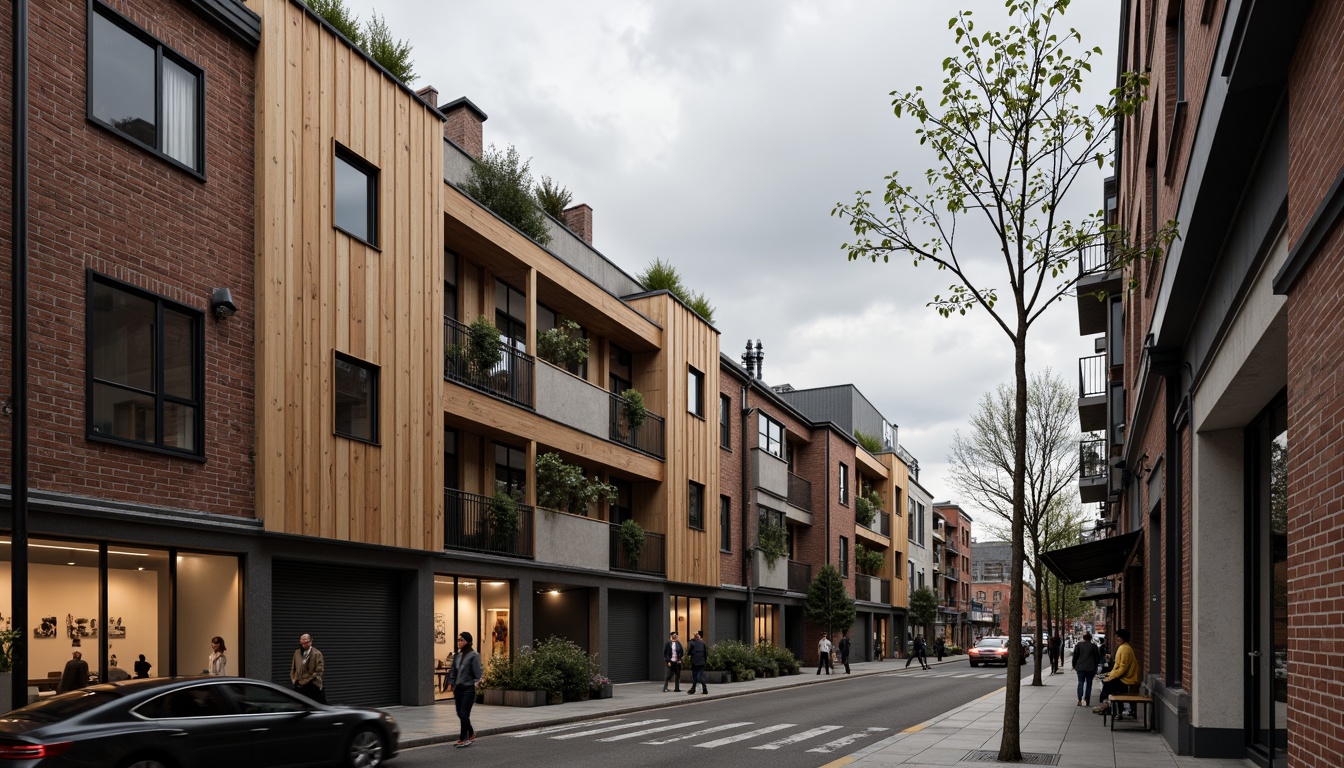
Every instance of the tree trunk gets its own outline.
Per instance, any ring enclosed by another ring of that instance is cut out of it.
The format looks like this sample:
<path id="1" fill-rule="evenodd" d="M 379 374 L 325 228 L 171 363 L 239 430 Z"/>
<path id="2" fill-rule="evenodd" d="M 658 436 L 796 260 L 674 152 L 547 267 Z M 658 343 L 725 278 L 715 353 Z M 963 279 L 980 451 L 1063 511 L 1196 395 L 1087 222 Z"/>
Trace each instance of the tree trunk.
<path id="1" fill-rule="evenodd" d="M 1027 321 L 1019 298 L 1017 333 L 1014 338 L 1015 394 L 1013 492 L 1013 511 L 1011 529 L 1012 549 L 1010 571 L 1011 582 L 1008 619 L 1009 659 L 1006 680 L 1005 704 L 1002 739 L 997 760 L 1004 762 L 1021 762 L 1020 713 L 1021 664 L 1023 655 L 1020 639 L 1022 622 L 1023 593 L 1022 574 L 1024 564 L 1025 490 L 1027 426 L 1026 410 L 1027 406 L 1026 339 Z"/>
<path id="2" fill-rule="evenodd" d="M 1041 663 L 1043 652 L 1042 631 L 1044 627 L 1044 616 L 1049 612 L 1043 611 L 1043 604 L 1048 606 L 1048 586 L 1044 582 L 1042 571 L 1039 566 L 1039 552 L 1033 568 L 1033 573 L 1038 590 L 1038 596 L 1044 595 L 1044 599 L 1037 599 L 1036 604 L 1036 627 L 1034 632 L 1033 645 L 1034 665 L 1032 686 L 1043 686 Z M 1049 653 L 1045 653 L 1046 659 Z"/>

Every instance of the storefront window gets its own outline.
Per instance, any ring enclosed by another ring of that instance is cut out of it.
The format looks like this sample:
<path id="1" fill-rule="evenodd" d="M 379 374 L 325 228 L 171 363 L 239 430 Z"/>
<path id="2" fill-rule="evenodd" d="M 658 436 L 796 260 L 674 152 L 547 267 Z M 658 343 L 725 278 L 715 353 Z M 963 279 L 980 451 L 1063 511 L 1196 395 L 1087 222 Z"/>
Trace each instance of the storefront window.
<path id="1" fill-rule="evenodd" d="M 177 674 L 199 674 L 207 672 L 212 637 L 219 636 L 225 641 L 228 675 L 241 675 L 242 669 L 239 611 L 241 602 L 241 579 L 237 557 L 178 552 L 176 560 L 177 576 Z"/>
<path id="2" fill-rule="evenodd" d="M 705 630 L 702 608 L 704 601 L 700 598 L 695 598 L 680 596 L 671 596 L 671 605 L 670 625 L 673 631 L 678 631 L 683 642 L 689 642 L 696 631 Z"/>
<path id="3" fill-rule="evenodd" d="M 759 644 L 777 645 L 778 607 L 773 605 L 765 604 L 755 604 L 754 609 L 754 621 L 755 641 Z"/>
<path id="4" fill-rule="evenodd" d="M 108 547 L 108 620 L 107 641 L 110 667 L 115 666 L 119 672 L 109 671 L 109 675 L 117 677 L 123 672 L 135 676 L 135 663 L 142 654 L 150 667 L 149 676 L 165 676 L 169 674 L 169 647 L 172 595 L 168 552 L 116 545 Z M 208 642 L 204 655 L 210 652 Z"/>
<path id="5" fill-rule="evenodd" d="M 452 698 L 452 692 L 448 685 L 448 675 L 456 649 L 454 639 L 462 632 L 471 632 L 473 645 L 481 656 L 483 665 L 488 665 L 492 655 L 507 655 L 511 647 L 513 626 L 510 608 L 510 589 L 507 580 L 484 580 L 467 576 L 440 575 L 435 577 L 433 629 L 435 665 L 434 674 L 435 699 Z"/>

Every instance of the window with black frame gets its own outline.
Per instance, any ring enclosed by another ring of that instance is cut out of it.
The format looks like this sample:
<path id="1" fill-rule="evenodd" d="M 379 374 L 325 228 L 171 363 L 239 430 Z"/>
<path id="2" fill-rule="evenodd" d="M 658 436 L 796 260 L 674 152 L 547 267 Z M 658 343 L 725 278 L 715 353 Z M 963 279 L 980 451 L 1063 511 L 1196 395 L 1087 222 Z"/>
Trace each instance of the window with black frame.
<path id="1" fill-rule="evenodd" d="M 692 367 L 688 367 L 688 384 L 687 401 L 688 413 L 704 418 L 704 374 Z"/>
<path id="2" fill-rule="evenodd" d="M 758 443 L 760 448 L 777 457 L 784 458 L 784 428 L 781 423 L 761 412 L 758 417 Z"/>
<path id="3" fill-rule="evenodd" d="M 91 272 L 88 287 L 88 398 L 87 433 L 90 438 L 148 447 L 195 456 L 203 456 L 203 312 Z"/>
<path id="4" fill-rule="evenodd" d="M 690 480 L 688 490 L 688 526 L 697 530 L 704 530 L 704 496 L 705 486 Z"/>
<path id="5" fill-rule="evenodd" d="M 721 495 L 720 500 L 720 552 L 731 552 L 731 535 L 732 529 L 731 508 L 731 498 L 727 496 Z"/>
<path id="6" fill-rule="evenodd" d="M 335 148 L 333 189 L 334 203 L 333 223 L 336 228 L 357 239 L 376 247 L 378 243 L 378 172 L 377 168 L 349 149 L 337 144 Z"/>
<path id="7" fill-rule="evenodd" d="M 731 400 L 728 395 L 721 394 L 719 408 L 719 429 L 720 447 L 726 450 L 732 450 L 731 441 Z"/>
<path id="8" fill-rule="evenodd" d="M 198 175 L 204 173 L 204 75 L 201 69 L 160 42 L 143 29 L 102 3 L 96 1 L 89 4 L 86 113 L 90 120 Z"/>
<path id="9" fill-rule="evenodd" d="M 379 367 L 350 356 L 337 352 L 334 356 L 334 434 L 361 441 L 373 443 L 378 442 L 378 431 Z"/>

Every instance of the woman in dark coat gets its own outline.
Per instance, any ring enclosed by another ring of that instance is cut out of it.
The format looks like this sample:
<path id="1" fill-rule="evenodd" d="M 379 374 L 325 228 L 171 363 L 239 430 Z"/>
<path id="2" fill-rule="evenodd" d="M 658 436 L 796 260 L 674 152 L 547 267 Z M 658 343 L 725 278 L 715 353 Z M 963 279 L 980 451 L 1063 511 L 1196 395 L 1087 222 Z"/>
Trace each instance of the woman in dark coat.
<path id="1" fill-rule="evenodd" d="M 470 720 L 470 713 L 476 699 L 476 692 L 483 674 L 480 656 L 472 647 L 473 636 L 468 632 L 461 632 L 457 638 L 458 650 L 454 657 L 449 677 L 449 681 L 453 691 L 456 711 L 460 721 L 460 738 L 454 745 L 460 748 L 470 746 L 474 741 L 475 732 Z"/>
<path id="2" fill-rule="evenodd" d="M 1078 699 L 1078 706 L 1090 706 L 1090 698 L 1093 677 L 1098 673 L 1098 669 L 1101 664 L 1101 657 L 1099 648 L 1092 642 L 1092 637 L 1090 633 L 1084 633 L 1082 642 L 1074 646 L 1072 656 L 1072 667 L 1076 673 L 1078 681 L 1077 693 Z"/>

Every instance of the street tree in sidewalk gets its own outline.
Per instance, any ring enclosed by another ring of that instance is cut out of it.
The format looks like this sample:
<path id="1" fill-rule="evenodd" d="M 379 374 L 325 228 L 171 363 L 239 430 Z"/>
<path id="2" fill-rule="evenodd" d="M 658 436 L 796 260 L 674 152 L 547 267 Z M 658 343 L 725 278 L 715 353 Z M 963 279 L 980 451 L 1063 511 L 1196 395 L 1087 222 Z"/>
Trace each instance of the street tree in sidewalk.
<path id="1" fill-rule="evenodd" d="M 922 627 L 927 641 L 932 641 L 931 632 L 937 616 L 938 599 L 930 588 L 923 586 L 911 593 L 908 617 L 911 625 Z"/>
<path id="2" fill-rule="evenodd" d="M 1032 685 L 1041 685 L 1042 616 L 1049 613 L 1050 593 L 1040 558 L 1041 553 L 1059 545 L 1062 536 L 1078 530 L 1076 495 L 1079 459 L 1076 395 L 1061 376 L 1048 369 L 1030 376 L 1027 395 L 1024 493 L 1015 494 L 1013 484 L 1014 451 L 1013 437 L 1016 418 L 1015 391 L 1005 384 L 982 396 L 966 433 L 955 431 L 948 458 L 950 483 L 959 495 L 990 513 L 983 523 L 989 533 L 1006 539 L 1014 534 L 1015 500 L 1021 498 L 1021 532 L 1030 551 L 1023 554 L 1037 592 L 1033 653 L 1036 661 Z M 1024 568 L 1018 563 L 1009 574 L 1019 584 Z M 1009 635 L 1016 638 L 1021 630 L 1009 629 Z"/>
<path id="3" fill-rule="evenodd" d="M 807 621 L 820 626 L 830 635 L 841 629 L 849 629 L 854 623 L 856 616 L 855 601 L 847 595 L 843 579 L 834 566 L 827 564 L 822 567 L 808 588 L 804 606 L 804 616 Z"/>
<path id="4" fill-rule="evenodd" d="M 1062 23 L 1070 0 L 1007 0 L 1007 31 L 977 29 L 969 11 L 961 11 L 948 22 L 959 50 L 943 60 L 943 86 L 927 100 L 922 88 L 892 94 L 895 117 L 914 119 L 919 143 L 933 153 L 933 166 L 909 184 L 896 171 L 887 176 L 876 209 L 870 192 L 859 191 L 853 204 L 837 204 L 831 213 L 852 225 L 856 238 L 843 246 L 850 260 L 889 261 L 892 256 L 911 258 L 916 266 L 929 262 L 954 278 L 946 294 L 936 294 L 929 304 L 945 317 L 981 307 L 1013 345 L 1015 417 L 1011 432 L 1012 572 L 1021 574 L 1024 561 L 1024 517 L 1027 470 L 1027 346 L 1029 331 L 1050 306 L 1075 292 L 1075 284 L 1084 273 L 1076 263 L 1084 246 L 1102 243 L 1104 223 L 1101 212 L 1073 221 L 1064 216 L 1065 200 L 1084 168 L 1105 166 L 1117 117 L 1132 114 L 1142 99 L 1146 77 L 1124 73 L 1107 104 L 1087 108 L 1078 104 L 1084 81 L 1101 49 L 1083 47 L 1080 33 Z M 1000 760 L 1020 762 L 1020 646 L 1012 643 Z M 1107 258 L 1097 265 L 1098 271 L 1123 267 L 1126 260 L 1158 254 L 1175 231 L 1170 224 L 1135 248 L 1116 235 L 1105 240 Z M 1009 635 L 1020 635 L 1023 592 L 1020 578 L 1010 588 Z"/>

